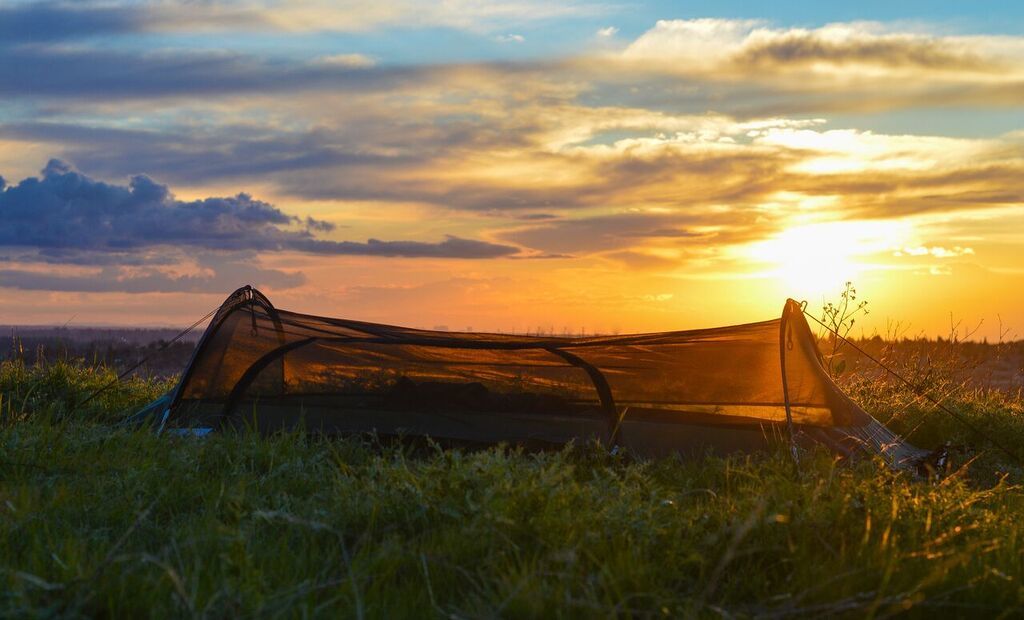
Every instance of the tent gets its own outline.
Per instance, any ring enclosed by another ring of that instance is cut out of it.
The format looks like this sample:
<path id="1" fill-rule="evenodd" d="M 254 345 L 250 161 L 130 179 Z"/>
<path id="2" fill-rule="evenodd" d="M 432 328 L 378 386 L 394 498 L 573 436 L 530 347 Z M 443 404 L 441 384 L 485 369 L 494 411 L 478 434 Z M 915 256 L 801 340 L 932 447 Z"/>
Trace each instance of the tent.
<path id="1" fill-rule="evenodd" d="M 431 331 L 310 315 L 276 309 L 261 292 L 247 285 L 233 293 L 214 314 L 176 388 L 136 415 L 164 426 L 197 432 L 245 426 L 265 431 L 300 428 L 327 434 L 376 433 L 380 435 L 427 436 L 439 441 L 555 445 L 594 439 L 649 457 L 678 453 L 756 451 L 782 439 L 792 446 L 820 444 L 840 454 L 879 454 L 895 466 L 912 466 L 927 454 L 909 445 L 849 399 L 829 377 L 800 304 L 788 299 L 779 319 L 711 329 L 641 334 L 565 337 Z"/>

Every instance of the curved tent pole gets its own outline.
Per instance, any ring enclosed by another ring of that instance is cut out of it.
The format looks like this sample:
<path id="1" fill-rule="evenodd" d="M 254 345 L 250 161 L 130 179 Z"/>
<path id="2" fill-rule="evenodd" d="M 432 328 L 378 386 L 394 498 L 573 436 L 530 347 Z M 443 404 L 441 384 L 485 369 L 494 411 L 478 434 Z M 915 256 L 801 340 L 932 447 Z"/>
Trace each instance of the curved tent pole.
<path id="1" fill-rule="evenodd" d="M 789 329 L 789 320 L 793 307 L 796 303 L 793 299 L 788 299 L 785 305 L 780 322 L 780 358 L 782 387 L 791 455 L 795 463 L 799 463 L 795 440 L 794 424 L 792 418 L 791 406 L 788 385 L 788 380 L 786 364 L 787 350 L 792 347 L 791 333 Z"/>
<path id="2" fill-rule="evenodd" d="M 616 443 L 619 427 L 619 418 L 610 386 L 604 374 L 595 366 L 576 355 L 567 351 L 554 347 L 544 347 L 547 351 L 560 357 L 575 366 L 584 370 L 591 380 L 598 394 L 603 409 L 608 418 L 609 427 L 608 446 L 612 448 Z"/>
<path id="3" fill-rule="evenodd" d="M 311 337 L 280 346 L 268 352 L 255 361 L 239 378 L 228 397 L 222 410 L 221 426 L 231 415 L 244 394 L 255 379 L 258 374 L 272 363 L 290 352 L 311 344 L 316 341 L 317 337 Z"/>
<path id="4" fill-rule="evenodd" d="M 280 346 L 268 352 L 255 361 L 239 378 L 228 397 L 222 410 L 222 424 L 232 415 L 239 402 L 258 375 L 273 362 L 287 354 L 319 340 L 323 341 L 338 340 L 343 341 L 368 342 L 362 339 L 328 339 L 311 337 Z M 584 370 L 591 379 L 609 423 L 609 445 L 614 445 L 618 429 L 618 416 L 611 388 L 603 373 L 596 367 L 574 354 L 552 346 L 535 345 L 515 347 L 517 348 L 537 348 L 545 350 Z M 377 341 L 376 344 L 394 344 L 386 342 Z M 446 346 L 444 343 L 437 346 Z"/>
<path id="5" fill-rule="evenodd" d="M 232 292 L 221 305 L 197 344 L 182 375 L 172 393 L 172 397 L 167 407 L 167 412 L 173 411 L 181 400 L 183 388 L 192 376 L 196 362 L 209 346 L 209 342 L 229 315 L 239 307 L 247 303 L 254 303 L 263 307 L 274 322 L 280 343 L 284 341 L 284 335 L 283 326 L 277 311 L 269 300 L 260 292 L 250 285 L 246 285 Z"/>

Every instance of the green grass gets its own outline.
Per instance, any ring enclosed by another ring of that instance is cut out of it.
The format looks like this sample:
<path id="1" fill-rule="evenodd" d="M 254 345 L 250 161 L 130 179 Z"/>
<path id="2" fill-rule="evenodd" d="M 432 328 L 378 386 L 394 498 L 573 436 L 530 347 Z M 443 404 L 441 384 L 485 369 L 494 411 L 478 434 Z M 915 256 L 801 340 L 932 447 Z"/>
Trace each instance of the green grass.
<path id="1" fill-rule="evenodd" d="M 68 412 L 89 390 L 105 383 L 110 374 L 65 364 L 33 369 L 6 363 L 0 367 L 0 616 L 410 617 L 665 616 L 728 617 L 868 616 L 1020 616 L 1024 611 L 1024 497 L 1021 473 L 993 451 L 983 449 L 969 468 L 938 483 L 919 482 L 870 462 L 838 464 L 825 453 L 806 455 L 797 473 L 783 453 L 744 458 L 634 462 L 591 446 L 576 446 L 557 453 L 529 454 L 498 448 L 478 452 L 386 446 L 367 440 L 323 441 L 296 435 L 228 435 L 197 439 L 160 437 L 110 424 L 167 387 L 138 380 L 108 391 L 80 411 Z M 963 393 L 957 402 L 973 420 L 990 422 L 1007 444 L 1024 445 L 1021 399 L 982 393 Z M 945 438 L 985 448 L 961 429 L 913 404 L 895 422 L 925 440 Z M 903 409 L 906 396 L 856 385 L 857 396 L 884 417 Z"/>

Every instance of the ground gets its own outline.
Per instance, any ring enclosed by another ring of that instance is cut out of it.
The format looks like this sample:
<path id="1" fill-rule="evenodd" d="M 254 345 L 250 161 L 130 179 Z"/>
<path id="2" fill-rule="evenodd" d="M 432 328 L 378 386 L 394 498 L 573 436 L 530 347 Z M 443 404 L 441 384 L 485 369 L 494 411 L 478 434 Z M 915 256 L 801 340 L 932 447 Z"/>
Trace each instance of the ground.
<path id="1" fill-rule="evenodd" d="M 0 368 L 0 617 L 103 616 L 539 617 L 675 616 L 716 617 L 892 616 L 1019 616 L 1024 613 L 1024 540 L 1022 470 L 1006 455 L 908 392 L 885 382 L 852 377 L 846 388 L 871 411 L 929 448 L 945 440 L 965 446 L 953 473 L 939 480 L 922 480 L 872 461 L 840 462 L 825 453 L 804 453 L 797 468 L 784 452 L 757 456 L 637 462 L 588 444 L 553 453 L 530 454 L 502 447 L 481 451 L 442 450 L 431 445 L 386 445 L 368 438 L 329 442 L 297 435 L 174 438 L 116 425 L 121 416 L 166 389 L 167 383 L 138 379 L 123 383 L 69 414 L 74 403 L 112 377 L 110 372 L 62 362 L 32 366 L 6 361 Z M 951 406 L 1022 456 L 1024 442 L 1024 399 L 1016 392 L 962 387 L 949 395 Z"/>

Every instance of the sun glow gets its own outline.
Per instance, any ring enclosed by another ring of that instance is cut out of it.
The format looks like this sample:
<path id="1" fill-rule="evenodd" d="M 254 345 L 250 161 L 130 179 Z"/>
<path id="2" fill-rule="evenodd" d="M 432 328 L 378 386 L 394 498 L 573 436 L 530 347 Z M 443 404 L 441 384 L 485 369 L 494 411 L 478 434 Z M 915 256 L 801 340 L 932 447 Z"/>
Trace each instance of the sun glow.
<path id="1" fill-rule="evenodd" d="M 862 221 L 858 222 L 830 222 L 790 228 L 770 239 L 747 246 L 746 257 L 765 270 L 761 274 L 777 278 L 787 294 L 811 297 L 831 292 L 847 281 L 855 281 L 867 270 L 885 267 L 870 261 L 905 244 L 911 237 L 910 224 L 887 221 Z"/>

